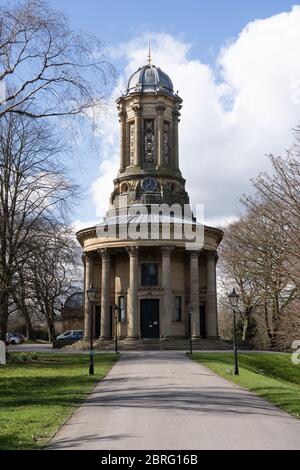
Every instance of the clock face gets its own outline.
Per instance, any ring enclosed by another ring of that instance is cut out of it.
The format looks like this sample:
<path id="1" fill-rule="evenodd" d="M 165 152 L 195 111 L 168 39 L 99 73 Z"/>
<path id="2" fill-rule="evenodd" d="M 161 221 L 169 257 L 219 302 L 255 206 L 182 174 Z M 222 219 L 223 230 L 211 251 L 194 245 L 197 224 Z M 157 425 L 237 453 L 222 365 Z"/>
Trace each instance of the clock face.
<path id="1" fill-rule="evenodd" d="M 152 192 L 156 190 L 157 188 L 157 183 L 155 179 L 151 177 L 145 177 L 141 184 L 142 189 L 147 192 Z"/>

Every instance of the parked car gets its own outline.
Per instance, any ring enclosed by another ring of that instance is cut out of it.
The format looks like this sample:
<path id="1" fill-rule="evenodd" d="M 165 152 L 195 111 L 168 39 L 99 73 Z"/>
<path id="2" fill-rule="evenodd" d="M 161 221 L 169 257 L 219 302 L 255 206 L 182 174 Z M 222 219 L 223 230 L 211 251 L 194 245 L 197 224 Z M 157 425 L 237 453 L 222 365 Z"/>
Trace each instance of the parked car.
<path id="1" fill-rule="evenodd" d="M 25 342 L 25 338 L 22 334 L 18 333 L 13 335 L 18 338 L 19 338 L 21 344 Z"/>
<path id="2" fill-rule="evenodd" d="M 9 345 L 9 344 L 12 345 L 21 344 L 23 341 L 16 335 L 11 333 L 7 333 L 6 336 L 6 344 Z"/>
<path id="3" fill-rule="evenodd" d="M 56 340 L 61 341 L 75 341 L 79 340 L 83 338 L 83 330 L 69 330 L 57 336 Z"/>

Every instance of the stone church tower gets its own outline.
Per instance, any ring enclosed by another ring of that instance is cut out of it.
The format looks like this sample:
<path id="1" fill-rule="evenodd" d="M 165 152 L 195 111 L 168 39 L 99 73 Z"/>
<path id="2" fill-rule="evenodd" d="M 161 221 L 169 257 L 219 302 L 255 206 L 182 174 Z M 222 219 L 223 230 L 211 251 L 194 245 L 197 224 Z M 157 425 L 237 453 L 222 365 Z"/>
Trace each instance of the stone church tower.
<path id="1" fill-rule="evenodd" d="M 181 227 L 187 216 L 170 211 L 166 214 L 160 212 L 153 215 L 151 209 L 163 205 L 178 209 L 188 207 L 189 199 L 179 165 L 178 129 L 182 100 L 174 91 L 171 79 L 159 68 L 149 64 L 140 67 L 130 78 L 125 92 L 117 101 L 120 125 L 120 165 L 111 196 L 106 217 L 99 226 L 80 230 L 76 235 L 84 251 L 84 291 L 93 283 L 97 290 L 93 322 L 94 337 L 104 344 L 112 340 L 116 331 L 122 345 L 141 346 L 141 342 L 168 346 L 168 342 L 180 346 L 189 335 L 188 311 L 191 311 L 191 333 L 195 340 L 218 338 L 217 319 L 216 273 L 217 249 L 223 234 L 219 229 L 203 226 L 203 243 L 199 248 L 187 249 L 187 243 Z M 90 311 L 87 297 L 85 294 L 85 337 L 90 337 Z M 129 225 L 136 234 L 143 227 L 148 229 L 145 237 L 131 237 Z M 190 210 L 189 223 L 194 229 L 198 225 Z M 162 234 L 166 225 L 170 227 L 169 235 Z M 118 312 L 118 321 L 116 329 L 114 312 Z M 115 231 L 110 233 L 112 227 Z"/>

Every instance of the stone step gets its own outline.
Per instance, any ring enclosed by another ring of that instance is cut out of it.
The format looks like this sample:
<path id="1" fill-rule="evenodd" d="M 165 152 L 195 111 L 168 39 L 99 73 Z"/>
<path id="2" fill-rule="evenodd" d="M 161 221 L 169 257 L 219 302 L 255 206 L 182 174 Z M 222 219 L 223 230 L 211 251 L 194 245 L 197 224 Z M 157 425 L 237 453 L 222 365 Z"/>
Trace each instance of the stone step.
<path id="1" fill-rule="evenodd" d="M 190 347 L 190 343 L 188 339 L 175 339 L 172 338 L 163 340 L 155 339 L 131 340 L 123 339 L 118 340 L 118 349 L 121 350 L 189 350 Z M 232 350 L 232 344 L 218 339 L 197 339 L 192 341 L 193 350 Z M 111 350 L 115 348 L 115 344 L 114 340 L 109 340 L 103 341 L 99 340 L 95 340 L 94 345 L 95 350 Z M 73 349 L 89 349 L 89 342 L 85 340 L 81 340 L 72 346 Z"/>

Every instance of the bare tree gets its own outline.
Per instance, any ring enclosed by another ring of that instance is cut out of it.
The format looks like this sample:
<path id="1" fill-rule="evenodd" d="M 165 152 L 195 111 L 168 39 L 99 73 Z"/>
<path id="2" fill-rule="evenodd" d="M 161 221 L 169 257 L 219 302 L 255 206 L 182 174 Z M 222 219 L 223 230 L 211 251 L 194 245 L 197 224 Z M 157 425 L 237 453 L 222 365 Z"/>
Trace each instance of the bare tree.
<path id="1" fill-rule="evenodd" d="M 255 211 L 259 210 L 261 215 L 267 222 L 273 226 L 275 235 L 272 236 L 272 243 L 275 249 L 275 243 L 277 253 L 283 252 L 279 258 L 274 258 L 274 263 L 277 263 L 277 267 L 279 275 L 286 275 L 295 285 L 300 291 L 300 252 L 299 248 L 300 244 L 300 161 L 299 144 L 296 144 L 292 149 L 288 151 L 285 158 L 270 156 L 274 171 L 272 175 L 266 174 L 260 174 L 253 182 L 256 192 L 255 196 L 244 196 L 243 202 L 249 210 Z M 300 128 L 296 129 L 296 139 L 300 139 Z M 285 259 L 282 263 L 282 255 Z"/>
<path id="2" fill-rule="evenodd" d="M 57 218 L 64 218 L 70 209 L 70 205 L 77 196 L 77 187 L 66 177 L 64 169 L 59 160 L 61 147 L 58 141 L 53 136 L 53 131 L 46 122 L 36 121 L 15 113 L 8 113 L 0 119 L 0 338 L 4 339 L 6 331 L 12 292 L 15 279 L 20 270 L 32 253 L 33 243 L 40 229 L 40 222 L 46 220 L 50 226 L 56 224 Z"/>
<path id="3" fill-rule="evenodd" d="M 218 265 L 221 281 L 223 291 L 225 295 L 221 297 L 221 302 L 225 311 L 228 311 L 228 299 L 227 295 L 231 290 L 233 286 L 237 286 L 239 291 L 240 299 L 240 307 L 242 327 L 242 332 L 241 339 L 248 342 L 253 335 L 252 327 L 254 323 L 253 316 L 260 301 L 258 293 L 256 270 L 254 269 L 251 246 L 246 243 L 249 236 L 249 222 L 247 218 L 241 218 L 240 220 L 232 224 L 224 230 L 225 235 L 220 248 L 220 259 Z"/>
<path id="4" fill-rule="evenodd" d="M 39 235 L 36 239 L 32 255 L 28 261 L 28 272 L 29 276 L 27 282 L 29 286 L 37 309 L 42 319 L 46 321 L 48 328 L 49 341 L 55 339 L 55 322 L 59 318 L 62 303 L 71 293 L 75 292 L 79 275 L 80 255 L 80 251 L 71 229 L 60 224 L 50 226 L 43 223 Z"/>
<path id="5" fill-rule="evenodd" d="M 103 45 L 93 36 L 71 31 L 64 16 L 49 7 L 49 4 L 41 0 L 25 0 L 21 2 L 14 2 L 13 6 L 0 6 L 0 84 L 5 84 L 6 91 L 0 99 L 0 117 L 7 113 L 15 113 L 35 118 L 49 116 L 76 115 L 88 112 L 101 103 L 114 76 L 114 69 L 106 58 Z"/>
<path id="6" fill-rule="evenodd" d="M 23 317 L 26 329 L 26 338 L 31 340 L 35 339 L 35 333 L 34 328 L 32 323 L 33 309 L 33 298 L 28 281 L 30 277 L 30 273 L 26 264 L 19 264 L 17 268 L 17 272 L 15 274 L 13 283 L 11 291 L 11 297 L 18 312 L 18 318 Z"/>
<path id="7" fill-rule="evenodd" d="M 283 328 L 283 322 L 299 294 L 300 280 L 300 176 L 299 153 L 296 146 L 292 151 L 288 152 L 285 159 L 280 157 L 276 158 L 270 156 L 274 170 L 273 175 L 265 174 L 260 175 L 253 182 L 256 193 L 251 196 L 244 196 L 242 200 L 247 210 L 246 215 L 226 229 L 225 237 L 221 250 L 220 265 L 224 287 L 228 288 L 234 282 L 238 287 L 240 292 L 245 333 L 247 332 L 247 325 L 254 314 L 264 317 L 266 331 L 272 348 L 276 348 Z M 245 340 L 248 334 L 243 334 Z"/>

